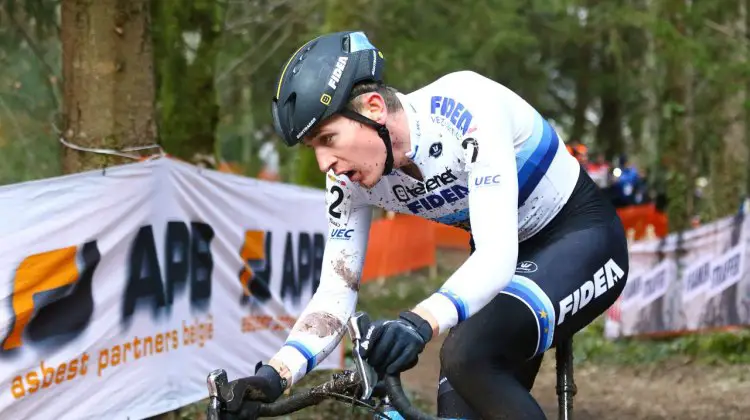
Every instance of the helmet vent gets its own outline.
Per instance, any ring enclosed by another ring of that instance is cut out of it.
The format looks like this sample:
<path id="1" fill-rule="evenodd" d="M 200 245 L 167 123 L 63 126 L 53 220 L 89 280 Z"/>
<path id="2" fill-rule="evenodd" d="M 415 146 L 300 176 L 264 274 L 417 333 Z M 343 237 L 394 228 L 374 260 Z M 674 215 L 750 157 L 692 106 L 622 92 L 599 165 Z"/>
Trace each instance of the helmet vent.
<path id="1" fill-rule="evenodd" d="M 285 104 L 288 109 L 286 113 L 287 121 L 287 126 L 291 129 L 289 130 L 294 130 L 294 119 L 296 104 L 296 96 L 297 96 L 296 92 L 292 92 L 287 99 Z"/>
<path id="2" fill-rule="evenodd" d="M 350 51 L 350 38 L 348 35 L 342 38 L 342 51 L 346 53 L 349 53 Z"/>

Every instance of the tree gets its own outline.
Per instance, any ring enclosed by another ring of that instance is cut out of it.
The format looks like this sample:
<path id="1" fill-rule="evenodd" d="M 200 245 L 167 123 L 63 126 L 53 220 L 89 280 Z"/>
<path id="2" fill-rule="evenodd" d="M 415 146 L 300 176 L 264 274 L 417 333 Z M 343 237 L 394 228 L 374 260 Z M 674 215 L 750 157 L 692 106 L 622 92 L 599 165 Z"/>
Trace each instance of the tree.
<path id="1" fill-rule="evenodd" d="M 58 175 L 60 170 L 59 142 L 49 140 L 53 121 L 59 125 L 60 63 L 58 25 L 56 0 L 0 0 L 0 90 L 0 184 L 18 182 Z"/>
<path id="2" fill-rule="evenodd" d="M 215 146 L 215 134 L 219 117 L 219 109 L 214 81 L 216 60 L 219 52 L 226 3 L 212 0 L 199 0 L 188 2 L 177 0 L 161 0 L 154 4 L 154 40 L 156 59 L 159 113 L 160 141 L 166 152 L 184 159 L 190 159 L 196 153 L 213 155 Z"/>
<path id="3" fill-rule="evenodd" d="M 66 141 L 81 147 L 119 149 L 128 147 L 153 145 L 156 141 L 156 128 L 154 114 L 154 82 L 149 0 L 62 0 L 61 25 L 64 88 L 63 93 L 63 135 Z M 67 173 L 119 164 L 127 161 L 123 158 L 75 150 L 65 147 L 63 153 L 63 171 Z"/>

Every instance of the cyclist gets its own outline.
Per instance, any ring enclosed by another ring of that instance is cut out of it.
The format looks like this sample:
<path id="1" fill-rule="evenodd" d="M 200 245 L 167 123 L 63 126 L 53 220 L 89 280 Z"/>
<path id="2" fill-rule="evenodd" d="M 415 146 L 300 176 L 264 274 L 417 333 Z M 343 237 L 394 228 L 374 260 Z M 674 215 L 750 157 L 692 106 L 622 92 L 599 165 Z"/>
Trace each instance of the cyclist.
<path id="1" fill-rule="evenodd" d="M 373 207 L 419 216 L 470 231 L 470 256 L 440 288 L 413 308 L 404 310 L 397 319 L 375 321 L 367 332 L 360 350 L 368 362 L 381 374 L 395 374 L 413 367 L 428 341 L 447 332 L 441 351 L 438 412 L 441 417 L 542 419 L 546 417 L 530 393 L 545 351 L 584 327 L 613 304 L 625 286 L 628 270 L 627 240 L 618 215 L 549 124 L 531 105 L 503 85 L 470 71 L 450 73 L 406 96 L 383 83 L 384 57 L 362 32 L 337 32 L 315 38 L 298 49 L 282 68 L 272 105 L 275 129 L 289 147 L 300 143 L 313 148 L 321 171 L 326 173 L 329 230 L 319 286 L 284 345 L 267 364 L 260 364 L 251 380 L 258 387 L 257 400 L 272 402 L 328 355 L 342 338 L 347 320 L 355 309 Z"/>

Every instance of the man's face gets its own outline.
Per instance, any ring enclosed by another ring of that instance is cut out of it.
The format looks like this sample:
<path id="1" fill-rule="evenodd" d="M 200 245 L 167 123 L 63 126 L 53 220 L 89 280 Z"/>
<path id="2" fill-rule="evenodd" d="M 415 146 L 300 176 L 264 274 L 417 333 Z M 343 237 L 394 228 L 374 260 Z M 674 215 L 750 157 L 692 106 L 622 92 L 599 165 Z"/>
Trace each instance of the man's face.
<path id="1" fill-rule="evenodd" d="M 348 176 L 352 182 L 356 182 L 367 188 L 373 187 L 381 178 L 386 155 L 385 145 L 374 129 L 351 119 L 336 115 L 325 121 L 311 137 L 304 140 L 304 144 L 314 149 L 316 157 L 320 170 L 325 173 L 332 169 L 336 175 L 344 174 Z M 383 115 L 382 96 L 379 101 L 375 99 L 376 104 L 367 108 L 363 114 L 371 119 L 383 123 L 385 119 Z"/>

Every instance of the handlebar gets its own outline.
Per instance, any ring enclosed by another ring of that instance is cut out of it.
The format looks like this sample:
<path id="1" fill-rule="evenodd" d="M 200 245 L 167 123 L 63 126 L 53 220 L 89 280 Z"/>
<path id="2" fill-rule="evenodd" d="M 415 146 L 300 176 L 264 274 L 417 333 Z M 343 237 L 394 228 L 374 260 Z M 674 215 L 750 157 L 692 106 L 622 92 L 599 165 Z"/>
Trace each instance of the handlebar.
<path id="1" fill-rule="evenodd" d="M 254 410 L 254 415 L 251 419 L 262 417 L 273 417 L 285 415 L 316 405 L 328 399 L 361 405 L 375 411 L 375 407 L 371 404 L 371 400 L 362 401 L 353 396 L 362 389 L 362 382 L 357 372 L 345 371 L 334 374 L 330 380 L 314 387 L 300 391 L 271 403 L 258 403 Z M 251 390 L 243 388 L 241 380 L 234 381 L 230 383 L 226 382 L 226 372 L 222 370 L 216 370 L 209 375 L 209 391 L 215 390 L 217 394 L 212 394 L 207 413 L 207 420 L 220 420 L 219 413 L 222 407 L 238 411 L 245 395 Z M 446 420 L 425 413 L 413 406 L 406 395 L 399 375 L 394 376 L 386 376 L 383 381 L 384 390 L 394 408 L 407 420 Z M 374 396 L 381 396 L 376 392 Z"/>
<path id="2" fill-rule="evenodd" d="M 347 402 L 356 401 L 353 397 L 347 398 L 347 393 L 353 393 L 359 385 L 355 372 L 350 372 L 346 371 L 341 374 L 334 375 L 332 379 L 322 384 L 312 388 L 306 389 L 272 403 L 262 404 L 259 407 L 258 413 L 260 417 L 270 417 L 279 416 L 292 413 L 308 407 L 316 405 L 329 398 Z"/>
<path id="3" fill-rule="evenodd" d="M 443 420 L 443 418 L 432 416 L 423 412 L 412 405 L 405 393 L 401 381 L 400 376 L 386 376 L 384 381 L 390 402 L 403 417 L 407 420 Z"/>
<path id="4" fill-rule="evenodd" d="M 363 312 L 357 312 L 349 320 L 347 327 L 350 338 L 354 344 L 353 355 L 357 371 L 346 371 L 336 374 L 328 381 L 312 388 L 303 390 L 272 403 L 253 402 L 251 418 L 281 416 L 318 404 L 327 399 L 334 399 L 364 406 L 376 411 L 375 407 L 371 404 L 377 378 L 375 371 L 364 361 L 359 352 L 359 343 L 370 324 L 369 316 Z M 255 400 L 252 387 L 245 377 L 229 382 L 223 368 L 210 373 L 207 378 L 210 401 L 207 413 L 207 420 L 220 420 L 220 413 L 222 409 L 235 413 L 239 412 L 246 398 L 251 401 Z M 383 385 L 391 403 L 406 420 L 444 420 L 440 418 L 429 415 L 412 406 L 405 393 L 399 375 L 384 377 Z"/>

